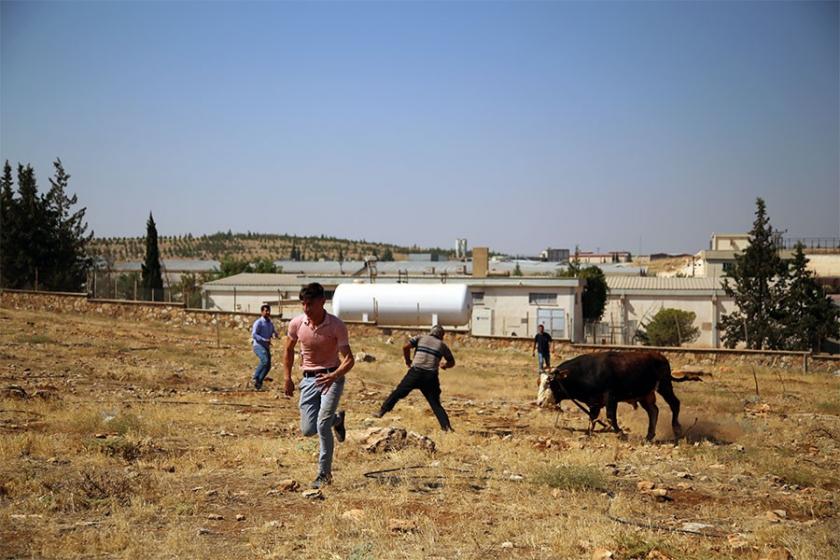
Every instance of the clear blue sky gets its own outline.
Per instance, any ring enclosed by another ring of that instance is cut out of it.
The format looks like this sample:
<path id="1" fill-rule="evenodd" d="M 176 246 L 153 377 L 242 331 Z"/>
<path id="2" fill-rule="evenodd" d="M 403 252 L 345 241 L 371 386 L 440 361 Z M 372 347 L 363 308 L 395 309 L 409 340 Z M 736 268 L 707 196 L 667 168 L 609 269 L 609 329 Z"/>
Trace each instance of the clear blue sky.
<path id="1" fill-rule="evenodd" d="M 34 164 L 43 189 L 57 155 L 72 175 L 71 189 L 88 209 L 87 220 L 98 236 L 143 235 L 150 209 L 163 236 L 223 230 L 320 234 L 426 246 L 451 246 L 457 236 L 498 251 L 534 254 L 547 246 L 607 250 L 693 252 L 706 247 L 711 233 L 749 230 L 756 196 L 765 197 L 772 223 L 792 236 L 840 236 L 840 15 L 837 2 L 595 2 L 252 2 L 3 2 L 1 15 L 0 158 Z"/>

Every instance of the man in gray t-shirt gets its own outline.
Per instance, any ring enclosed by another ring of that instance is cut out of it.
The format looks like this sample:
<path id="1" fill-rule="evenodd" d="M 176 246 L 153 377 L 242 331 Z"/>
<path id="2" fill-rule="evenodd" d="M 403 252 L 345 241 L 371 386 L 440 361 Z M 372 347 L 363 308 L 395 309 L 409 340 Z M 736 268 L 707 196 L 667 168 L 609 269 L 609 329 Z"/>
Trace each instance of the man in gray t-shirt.
<path id="1" fill-rule="evenodd" d="M 429 403 L 443 431 L 452 431 L 448 416 L 441 403 L 440 398 L 441 391 L 439 380 L 438 369 L 447 369 L 455 366 L 455 360 L 448 346 L 443 342 L 444 330 L 440 325 L 434 325 L 428 335 L 413 336 L 403 347 L 403 352 L 406 365 L 410 368 L 402 380 L 381 406 L 380 410 L 372 416 L 380 418 L 393 409 L 397 402 L 406 396 L 414 389 L 419 389 Z M 414 357 L 411 361 L 410 352 L 413 347 L 415 351 Z M 440 364 L 443 358 L 444 363 Z"/>

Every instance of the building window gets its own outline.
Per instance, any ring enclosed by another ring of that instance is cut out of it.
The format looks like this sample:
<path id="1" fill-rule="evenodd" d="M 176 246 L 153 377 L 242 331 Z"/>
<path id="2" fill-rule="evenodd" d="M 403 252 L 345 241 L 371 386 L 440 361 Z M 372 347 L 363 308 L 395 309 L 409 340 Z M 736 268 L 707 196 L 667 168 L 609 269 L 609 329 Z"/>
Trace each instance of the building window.
<path id="1" fill-rule="evenodd" d="M 725 262 L 722 264 L 722 268 L 725 273 L 732 273 L 734 270 L 734 263 L 730 262 Z"/>
<path id="2" fill-rule="evenodd" d="M 483 292 L 471 292 L 472 299 L 474 305 L 483 305 L 484 303 L 484 297 L 485 293 Z"/>
<path id="3" fill-rule="evenodd" d="M 533 305 L 557 305 L 557 294 L 553 293 L 529 293 L 529 303 Z"/>

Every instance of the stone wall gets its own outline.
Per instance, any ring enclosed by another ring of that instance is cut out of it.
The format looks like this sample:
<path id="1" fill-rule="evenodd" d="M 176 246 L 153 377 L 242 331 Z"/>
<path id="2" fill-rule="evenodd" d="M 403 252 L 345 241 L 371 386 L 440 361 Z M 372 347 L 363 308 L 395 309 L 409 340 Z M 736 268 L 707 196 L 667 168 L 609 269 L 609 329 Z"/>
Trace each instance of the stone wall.
<path id="1" fill-rule="evenodd" d="M 90 299 L 86 294 L 13 290 L 3 290 L 0 294 L 0 306 L 6 308 L 117 317 L 126 320 L 155 321 L 174 326 L 186 325 L 211 326 L 218 324 L 223 328 L 248 330 L 258 314 L 254 313 L 226 312 L 185 308 L 183 304 Z M 745 365 L 780 368 L 792 371 L 833 372 L 840 370 L 840 356 L 813 355 L 805 352 L 787 352 L 719 349 L 675 348 L 656 348 L 668 357 L 674 370 L 691 366 L 700 369 L 719 366 L 734 368 Z M 447 341 L 466 347 L 493 350 L 512 347 L 529 353 L 534 345 L 531 339 L 497 337 L 476 337 L 466 331 L 447 333 Z M 391 338 L 397 343 L 426 330 L 382 327 L 367 323 L 347 323 L 351 336 L 361 337 L 380 336 Z M 555 343 L 554 352 L 564 359 L 589 352 L 609 350 L 628 351 L 652 350 L 651 347 L 623 346 L 575 345 L 568 343 Z"/>

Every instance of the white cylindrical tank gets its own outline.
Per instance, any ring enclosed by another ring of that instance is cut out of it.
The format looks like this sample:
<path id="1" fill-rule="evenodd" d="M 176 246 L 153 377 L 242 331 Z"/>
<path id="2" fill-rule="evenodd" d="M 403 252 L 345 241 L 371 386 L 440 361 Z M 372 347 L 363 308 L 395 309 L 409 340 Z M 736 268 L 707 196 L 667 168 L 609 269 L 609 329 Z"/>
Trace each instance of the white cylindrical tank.
<path id="1" fill-rule="evenodd" d="M 332 301 L 333 314 L 344 320 L 357 321 L 373 321 L 380 325 L 413 326 L 438 324 L 452 326 L 459 326 L 467 324 L 471 318 L 472 306 L 472 296 L 466 284 L 339 284 L 336 289 Z"/>

